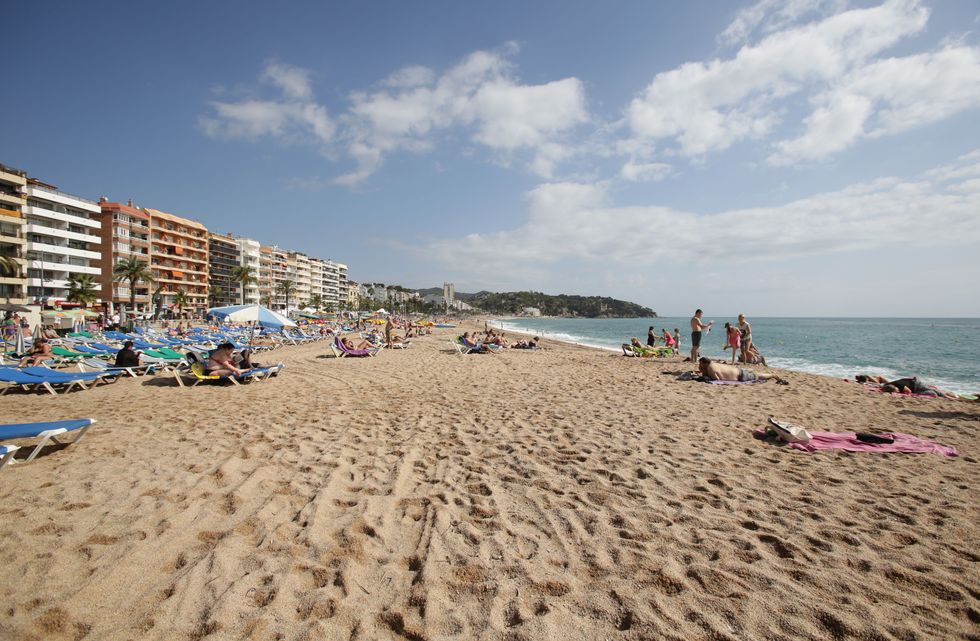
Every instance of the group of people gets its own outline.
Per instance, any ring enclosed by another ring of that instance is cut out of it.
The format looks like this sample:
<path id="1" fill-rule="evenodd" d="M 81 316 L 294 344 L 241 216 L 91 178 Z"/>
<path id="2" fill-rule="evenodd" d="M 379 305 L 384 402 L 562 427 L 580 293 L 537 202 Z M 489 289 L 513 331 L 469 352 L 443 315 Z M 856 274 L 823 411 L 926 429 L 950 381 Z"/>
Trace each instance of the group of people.
<path id="1" fill-rule="evenodd" d="M 751 326 L 747 321 L 744 314 L 739 314 L 736 325 L 726 321 L 725 326 L 726 334 L 723 348 L 732 350 L 730 365 L 734 365 L 737 360 L 745 364 L 757 364 L 766 365 L 765 359 L 754 343 Z M 703 336 L 710 331 L 714 321 L 702 322 L 703 310 L 697 309 L 690 321 L 692 345 L 690 360 L 693 364 L 699 362 L 700 354 L 700 347 Z"/>
<path id="2" fill-rule="evenodd" d="M 659 340 L 663 342 L 662 347 L 672 348 L 679 351 L 681 338 L 679 328 L 675 328 L 672 335 L 666 328 L 661 328 L 661 335 L 657 334 L 654 327 L 650 326 L 648 330 L 646 347 L 657 347 Z"/>

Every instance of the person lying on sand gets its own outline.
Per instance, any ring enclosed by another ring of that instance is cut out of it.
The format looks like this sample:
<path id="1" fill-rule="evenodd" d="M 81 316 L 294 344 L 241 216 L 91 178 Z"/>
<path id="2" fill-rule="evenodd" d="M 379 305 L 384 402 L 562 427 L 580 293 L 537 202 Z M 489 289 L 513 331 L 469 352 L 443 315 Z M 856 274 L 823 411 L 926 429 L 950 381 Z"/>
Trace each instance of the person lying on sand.
<path id="1" fill-rule="evenodd" d="M 761 373 L 756 373 L 750 370 L 727 364 L 713 362 L 709 359 L 705 357 L 701 357 L 698 362 L 699 371 L 702 375 L 711 380 L 722 381 L 734 381 L 741 382 L 764 381 L 772 379 L 782 383 L 782 379 L 775 374 Z"/>
<path id="2" fill-rule="evenodd" d="M 923 395 L 923 396 L 940 397 L 952 399 L 959 399 L 957 395 L 934 386 L 924 384 L 915 377 L 909 377 L 887 382 L 880 387 L 883 392 Z"/>

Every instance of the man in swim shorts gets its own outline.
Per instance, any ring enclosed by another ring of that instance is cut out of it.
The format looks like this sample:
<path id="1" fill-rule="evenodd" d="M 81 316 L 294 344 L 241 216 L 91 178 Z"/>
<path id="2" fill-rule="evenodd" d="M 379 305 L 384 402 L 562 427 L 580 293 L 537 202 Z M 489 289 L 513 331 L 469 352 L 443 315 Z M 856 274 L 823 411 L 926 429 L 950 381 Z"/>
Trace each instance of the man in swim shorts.
<path id="1" fill-rule="evenodd" d="M 692 343 L 691 357 L 690 358 L 692 363 L 698 362 L 700 344 L 702 336 L 702 331 L 710 330 L 713 321 L 706 325 L 702 324 L 701 319 L 703 312 L 701 309 L 697 309 L 694 315 L 690 320 Z"/>
<path id="2" fill-rule="evenodd" d="M 701 357 L 698 362 L 698 368 L 701 374 L 710 380 L 725 381 L 747 382 L 773 380 L 781 381 L 777 375 L 765 373 L 757 373 L 750 370 L 722 363 L 716 363 L 705 357 Z"/>

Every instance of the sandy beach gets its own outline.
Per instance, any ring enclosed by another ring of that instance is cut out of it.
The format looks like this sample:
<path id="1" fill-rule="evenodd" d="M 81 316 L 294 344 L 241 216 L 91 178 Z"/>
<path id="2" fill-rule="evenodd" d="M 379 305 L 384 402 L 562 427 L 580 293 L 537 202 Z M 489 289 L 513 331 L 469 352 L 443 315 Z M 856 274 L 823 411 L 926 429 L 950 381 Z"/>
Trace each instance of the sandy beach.
<path id="1" fill-rule="evenodd" d="M 687 363 L 618 357 L 598 350 L 545 341 L 546 350 L 459 357 L 447 342 L 453 330 L 439 330 L 406 348 L 366 359 L 330 359 L 326 343 L 284 348 L 259 360 L 283 360 L 287 369 L 276 379 L 254 385 L 178 388 L 170 376 L 129 380 L 57 397 L 11 392 L 0 401 L 6 421 L 91 417 L 99 420 L 81 442 L 0 471 L 0 592 L 4 605 L 0 638 L 24 640 L 232 639 L 335 640 L 563 639 L 684 640 L 807 639 L 980 639 L 980 503 L 977 498 L 980 403 L 892 397 L 836 380 L 787 371 L 788 385 L 717 386 L 674 380 Z M 817 431 L 901 431 L 956 447 L 960 456 L 794 451 L 752 437 L 771 414 Z"/>

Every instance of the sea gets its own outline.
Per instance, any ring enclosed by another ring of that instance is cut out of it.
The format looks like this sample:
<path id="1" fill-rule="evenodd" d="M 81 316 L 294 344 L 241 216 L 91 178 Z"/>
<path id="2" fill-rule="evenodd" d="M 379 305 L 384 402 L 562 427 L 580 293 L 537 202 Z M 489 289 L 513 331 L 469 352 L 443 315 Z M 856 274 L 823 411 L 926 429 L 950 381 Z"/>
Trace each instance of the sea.
<path id="1" fill-rule="evenodd" d="M 980 319 L 920 318 L 749 318 L 755 343 L 770 366 L 838 378 L 852 378 L 859 373 L 870 373 L 891 377 L 917 376 L 925 382 L 956 393 L 969 394 L 980 392 Z M 495 319 L 492 324 L 503 329 L 524 332 L 562 341 L 616 351 L 634 335 L 645 345 L 648 327 L 652 325 L 659 336 L 665 328 L 672 333 L 675 328 L 680 328 L 684 353 L 690 353 L 690 318 L 672 317 L 616 319 L 578 319 L 543 317 L 520 317 Z M 735 318 L 712 318 L 704 317 L 702 321 L 715 320 L 712 331 L 702 338 L 701 354 L 713 358 L 730 357 L 731 351 L 723 351 L 725 322 L 737 323 Z"/>

